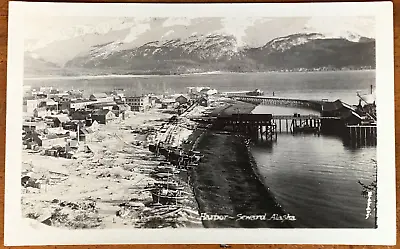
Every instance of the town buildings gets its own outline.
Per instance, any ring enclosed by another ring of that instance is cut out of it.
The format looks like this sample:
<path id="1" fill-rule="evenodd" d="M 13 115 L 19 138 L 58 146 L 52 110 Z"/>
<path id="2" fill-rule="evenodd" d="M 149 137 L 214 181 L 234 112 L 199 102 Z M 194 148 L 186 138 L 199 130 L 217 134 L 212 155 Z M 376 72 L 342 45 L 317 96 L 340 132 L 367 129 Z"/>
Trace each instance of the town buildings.
<path id="1" fill-rule="evenodd" d="M 22 125 L 22 143 L 29 149 L 36 149 L 41 148 L 46 150 L 47 155 L 59 156 L 70 157 L 74 150 L 78 148 L 80 141 L 84 143 L 91 134 L 98 129 L 100 124 L 104 125 L 118 118 L 124 119 L 125 113 L 131 109 L 130 105 L 125 104 L 125 98 L 123 93 L 114 94 L 96 93 L 92 94 L 86 98 L 82 98 L 84 92 L 78 91 L 69 91 L 63 92 L 50 88 L 44 88 L 39 90 L 35 89 L 27 90 L 24 97 L 24 121 Z M 132 104 L 135 110 L 146 110 L 149 103 L 144 95 L 143 97 L 134 99 Z"/>
<path id="2" fill-rule="evenodd" d="M 151 106 L 150 97 L 146 95 L 144 96 L 134 96 L 126 97 L 126 104 L 130 106 L 132 112 L 133 111 L 140 112 L 144 112 L 149 110 Z"/>

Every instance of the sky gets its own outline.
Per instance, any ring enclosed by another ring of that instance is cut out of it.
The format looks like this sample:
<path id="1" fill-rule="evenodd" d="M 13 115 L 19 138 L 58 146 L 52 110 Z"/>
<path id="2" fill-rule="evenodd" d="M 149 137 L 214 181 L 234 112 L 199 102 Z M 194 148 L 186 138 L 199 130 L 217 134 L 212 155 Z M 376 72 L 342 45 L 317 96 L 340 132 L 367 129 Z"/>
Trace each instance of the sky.
<path id="1" fill-rule="evenodd" d="M 238 46 L 261 46 L 275 38 L 296 33 L 304 32 L 308 33 L 313 32 L 321 33 L 329 37 L 347 37 L 351 34 L 368 37 L 375 38 L 375 23 L 373 18 L 369 17 L 300 17 L 288 18 L 248 17 L 226 18 L 222 17 L 208 18 L 164 18 L 151 17 L 145 18 L 119 17 L 51 17 L 40 15 L 42 16 L 26 16 L 24 21 L 25 51 L 33 51 L 44 48 L 55 42 L 64 41 L 81 37 L 83 40 L 88 34 L 92 37 L 97 36 L 100 44 L 107 40 L 123 42 L 133 46 L 156 40 L 164 40 L 180 38 L 186 38 L 192 35 L 205 35 L 215 33 L 234 35 L 236 37 Z M 88 42 L 92 45 L 96 45 L 96 37 Z"/>

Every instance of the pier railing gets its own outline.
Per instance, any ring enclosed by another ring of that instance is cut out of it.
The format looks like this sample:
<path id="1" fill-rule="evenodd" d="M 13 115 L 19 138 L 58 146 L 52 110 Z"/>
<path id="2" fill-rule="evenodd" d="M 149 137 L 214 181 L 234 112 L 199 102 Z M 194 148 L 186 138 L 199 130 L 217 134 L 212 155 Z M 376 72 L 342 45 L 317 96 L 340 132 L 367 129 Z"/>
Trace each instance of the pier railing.
<path id="1" fill-rule="evenodd" d="M 229 97 L 240 101 L 251 103 L 265 105 L 287 106 L 288 107 L 298 107 L 310 109 L 317 111 L 322 111 L 322 106 L 324 102 L 324 101 L 311 100 L 307 100 L 291 98 L 276 97 L 258 96 L 235 95 L 233 95 Z"/>

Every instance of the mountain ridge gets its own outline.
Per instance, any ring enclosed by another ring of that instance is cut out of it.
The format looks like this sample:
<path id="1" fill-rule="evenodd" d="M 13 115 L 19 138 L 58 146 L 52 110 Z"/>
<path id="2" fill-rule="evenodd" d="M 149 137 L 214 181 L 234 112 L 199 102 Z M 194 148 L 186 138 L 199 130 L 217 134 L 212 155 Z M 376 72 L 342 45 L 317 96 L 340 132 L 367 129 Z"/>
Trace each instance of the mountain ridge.
<path id="1" fill-rule="evenodd" d="M 110 41 L 99 45 L 91 46 L 89 50 L 83 51 L 60 67 L 60 71 L 79 74 L 83 72 L 91 74 L 105 73 L 110 74 L 127 74 L 131 73 L 138 74 L 172 74 L 199 73 L 211 71 L 244 72 L 270 71 L 327 70 L 338 70 L 350 68 L 358 69 L 365 68 L 375 68 L 375 40 L 371 38 L 354 36 L 347 39 L 341 37 L 337 38 L 327 37 L 323 34 L 314 32 L 315 33 L 298 33 L 276 38 L 259 47 L 238 46 L 236 36 L 224 34 L 193 35 L 185 39 L 155 40 L 133 48 L 121 49 L 125 44 L 119 41 Z"/>

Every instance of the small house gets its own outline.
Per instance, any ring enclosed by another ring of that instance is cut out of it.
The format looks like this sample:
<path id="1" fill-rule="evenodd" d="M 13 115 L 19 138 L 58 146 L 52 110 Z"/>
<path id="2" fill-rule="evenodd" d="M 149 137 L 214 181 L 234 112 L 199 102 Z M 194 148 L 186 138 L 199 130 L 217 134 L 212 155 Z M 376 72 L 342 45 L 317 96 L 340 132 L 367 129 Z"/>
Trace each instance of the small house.
<path id="1" fill-rule="evenodd" d="M 208 105 L 208 100 L 207 98 L 203 96 L 204 97 L 200 97 L 198 100 L 199 105 L 205 107 L 209 106 Z"/>
<path id="2" fill-rule="evenodd" d="M 167 109 L 169 107 L 173 107 L 175 105 L 176 101 L 176 100 L 172 98 L 167 98 L 169 99 L 163 99 L 162 102 L 162 107 L 163 109 Z"/>
<path id="3" fill-rule="evenodd" d="M 51 111 L 49 110 L 45 107 L 38 107 L 33 110 L 33 116 L 36 117 L 44 117 L 50 115 L 51 115 Z"/>
<path id="4" fill-rule="evenodd" d="M 68 138 L 69 138 L 69 134 L 64 134 L 66 135 L 49 135 L 45 137 L 41 138 L 41 146 L 44 148 L 50 148 L 54 146 L 65 146 Z"/>
<path id="5" fill-rule="evenodd" d="M 91 112 L 86 110 L 80 109 L 81 110 L 77 110 L 71 113 L 71 119 L 74 120 L 85 120 L 90 119 L 91 115 Z"/>
<path id="6" fill-rule="evenodd" d="M 86 126 L 86 128 L 89 132 L 93 132 L 98 130 L 99 128 L 99 124 L 95 119 L 92 123 L 91 121 L 91 124 Z"/>
<path id="7" fill-rule="evenodd" d="M 184 97 L 186 96 L 181 95 L 179 96 L 174 100 L 181 105 L 184 104 L 188 103 L 188 98 Z"/>
<path id="8" fill-rule="evenodd" d="M 130 110 L 130 106 L 126 104 L 117 104 L 113 106 L 112 109 L 112 110 L 117 111 L 120 113 Z"/>
<path id="9" fill-rule="evenodd" d="M 116 116 L 112 111 L 108 110 L 98 110 L 92 114 L 92 120 L 94 120 L 98 122 L 100 124 L 106 124 L 115 119 L 116 117 Z"/>
<path id="10" fill-rule="evenodd" d="M 86 141 L 86 137 L 92 132 L 87 129 L 88 128 L 83 127 L 79 129 L 78 138 L 77 136 L 78 141 Z"/>
<path id="11" fill-rule="evenodd" d="M 70 118 L 67 116 L 63 116 L 59 115 L 61 116 L 54 116 L 53 118 L 54 126 L 56 127 L 60 127 L 70 122 Z"/>
<path id="12" fill-rule="evenodd" d="M 23 131 L 27 132 L 30 131 L 34 131 L 43 130 L 47 128 L 47 124 L 44 122 L 38 122 L 24 121 L 22 126 L 23 130 Z"/>

